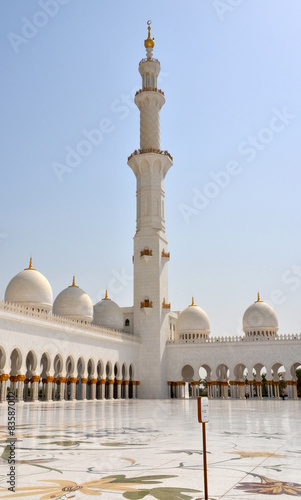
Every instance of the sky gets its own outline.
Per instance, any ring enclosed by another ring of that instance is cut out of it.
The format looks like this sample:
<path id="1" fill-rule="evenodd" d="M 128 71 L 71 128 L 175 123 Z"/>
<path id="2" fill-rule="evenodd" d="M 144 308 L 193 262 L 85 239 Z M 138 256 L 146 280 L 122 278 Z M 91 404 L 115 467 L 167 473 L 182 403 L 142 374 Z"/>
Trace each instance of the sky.
<path id="1" fill-rule="evenodd" d="M 105 292 L 122 307 L 133 304 L 133 242 L 136 220 L 136 179 L 127 164 L 127 157 L 139 146 L 139 112 L 133 101 L 134 94 L 142 86 L 137 64 L 145 57 L 144 40 L 147 35 L 147 21 L 152 20 L 152 35 L 155 39 L 154 55 L 161 63 L 159 86 L 165 93 L 166 103 L 161 112 L 161 148 L 169 151 L 175 162 L 165 178 L 166 202 L 165 206 L 166 230 L 171 256 L 169 264 L 169 299 L 173 310 L 181 311 L 191 303 L 191 297 L 209 316 L 212 336 L 242 335 L 242 315 L 258 294 L 275 309 L 279 322 L 279 333 L 301 333 L 301 202 L 300 198 L 301 116 L 300 24 L 301 4 L 299 0 L 202 0 L 153 2 L 110 0 L 0 0 L 1 149 L 0 218 L 0 299 L 4 300 L 6 286 L 17 273 L 27 267 L 32 255 L 33 265 L 51 282 L 54 298 L 76 278 L 76 283 L 88 293 L 94 303 L 102 299 Z M 91 131 L 96 129 L 98 134 L 91 143 Z"/>

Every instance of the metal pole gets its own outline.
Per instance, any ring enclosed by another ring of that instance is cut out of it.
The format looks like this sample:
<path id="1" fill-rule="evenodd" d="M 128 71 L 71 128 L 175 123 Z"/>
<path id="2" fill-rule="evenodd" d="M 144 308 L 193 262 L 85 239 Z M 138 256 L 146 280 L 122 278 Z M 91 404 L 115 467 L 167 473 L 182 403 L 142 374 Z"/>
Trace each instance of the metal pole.
<path id="1" fill-rule="evenodd" d="M 207 476 L 207 466 L 206 447 L 206 432 L 205 423 L 202 423 L 202 427 L 203 443 L 203 458 L 204 478 L 204 493 L 205 495 L 204 500 L 208 500 L 208 495 Z"/>

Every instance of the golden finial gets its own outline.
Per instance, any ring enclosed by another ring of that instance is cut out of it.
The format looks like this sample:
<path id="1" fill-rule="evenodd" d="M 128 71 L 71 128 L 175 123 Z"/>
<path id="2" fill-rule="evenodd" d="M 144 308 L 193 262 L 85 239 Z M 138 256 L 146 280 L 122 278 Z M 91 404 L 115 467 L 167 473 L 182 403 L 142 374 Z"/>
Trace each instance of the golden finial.
<path id="1" fill-rule="evenodd" d="M 75 275 L 73 275 L 72 285 L 69 287 L 74 287 L 78 288 L 78 287 L 75 283 Z"/>
<path id="2" fill-rule="evenodd" d="M 108 300 L 108 294 L 107 289 L 105 295 L 105 300 Z"/>
<path id="3" fill-rule="evenodd" d="M 24 269 L 27 270 L 35 270 L 35 268 L 33 268 L 32 263 L 32 257 L 30 257 L 29 267 Z"/>
<path id="4" fill-rule="evenodd" d="M 147 21 L 148 29 L 148 37 L 144 42 L 145 47 L 146 49 L 149 48 L 153 49 L 155 44 L 154 39 L 151 38 L 151 20 L 149 20 Z"/>
<path id="5" fill-rule="evenodd" d="M 195 305 L 194 301 L 194 297 L 192 297 L 192 301 L 191 306 L 194 306 Z"/>
<path id="6" fill-rule="evenodd" d="M 257 296 L 257 301 L 255 302 L 262 302 L 260 298 L 260 295 L 258 291 Z"/>

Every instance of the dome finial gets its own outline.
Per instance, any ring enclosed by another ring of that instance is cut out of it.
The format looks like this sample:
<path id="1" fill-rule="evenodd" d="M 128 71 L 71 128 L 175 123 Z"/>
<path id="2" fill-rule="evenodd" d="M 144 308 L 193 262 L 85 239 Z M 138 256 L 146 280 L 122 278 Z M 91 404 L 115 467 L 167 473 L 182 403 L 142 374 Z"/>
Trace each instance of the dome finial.
<path id="1" fill-rule="evenodd" d="M 24 269 L 26 270 L 35 270 L 37 269 L 33 268 L 32 263 L 32 255 L 30 258 L 29 267 L 27 268 Z"/>
<path id="2" fill-rule="evenodd" d="M 105 300 L 108 300 L 108 294 L 107 289 L 105 295 Z"/>
<path id="3" fill-rule="evenodd" d="M 194 301 L 194 297 L 192 295 L 192 301 L 191 306 L 194 306 L 195 305 Z"/>
<path id="4" fill-rule="evenodd" d="M 75 282 L 75 275 L 73 275 L 72 285 L 69 287 L 77 288 L 78 288 L 78 287 Z"/>
<path id="5" fill-rule="evenodd" d="M 260 295 L 258 291 L 257 296 L 257 301 L 255 302 L 262 302 L 260 298 Z"/>
<path id="6" fill-rule="evenodd" d="M 155 43 L 153 38 L 151 38 L 151 20 L 149 20 L 147 21 L 148 29 L 148 38 L 144 41 L 144 45 L 147 51 L 147 55 L 151 58 L 152 53 L 152 49 L 154 48 Z M 151 50 L 148 50 L 149 49 Z"/>

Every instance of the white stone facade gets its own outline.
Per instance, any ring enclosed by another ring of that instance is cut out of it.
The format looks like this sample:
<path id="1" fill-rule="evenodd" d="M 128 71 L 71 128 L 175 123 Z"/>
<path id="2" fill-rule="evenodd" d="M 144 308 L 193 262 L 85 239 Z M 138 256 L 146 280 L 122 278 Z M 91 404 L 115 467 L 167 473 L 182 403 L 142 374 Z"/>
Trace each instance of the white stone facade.
<path id="1" fill-rule="evenodd" d="M 91 399 L 150 398 L 184 397 L 189 383 L 192 397 L 199 395 L 200 368 L 205 369 L 208 397 L 235 398 L 264 396 L 279 398 L 281 394 L 280 385 L 285 380 L 287 397 L 297 398 L 296 368 L 301 365 L 301 335 L 283 336 L 278 331 L 278 322 L 275 312 L 259 298 L 247 309 L 243 319 L 244 336 L 229 338 L 211 338 L 209 318 L 194 302 L 182 312 L 171 310 L 168 289 L 168 264 L 170 257 L 165 230 L 165 202 L 164 179 L 173 162 L 171 155 L 160 149 L 160 111 L 165 101 L 164 93 L 156 87 L 161 64 L 152 55 L 154 44 L 150 34 L 145 42 L 147 57 L 140 62 L 139 69 L 142 79 L 142 89 L 136 93 L 135 101 L 140 112 L 140 148 L 130 155 L 128 163 L 137 180 L 137 221 L 134 242 L 134 306 L 121 308 L 107 297 L 94 306 L 86 293 L 74 283 L 59 294 L 52 305 L 52 290 L 48 281 L 30 265 L 9 282 L 4 302 L 0 302 L 0 402 L 6 401 L 8 387 L 16 392 L 18 401 Z M 263 395 L 262 370 L 267 374 Z"/>

